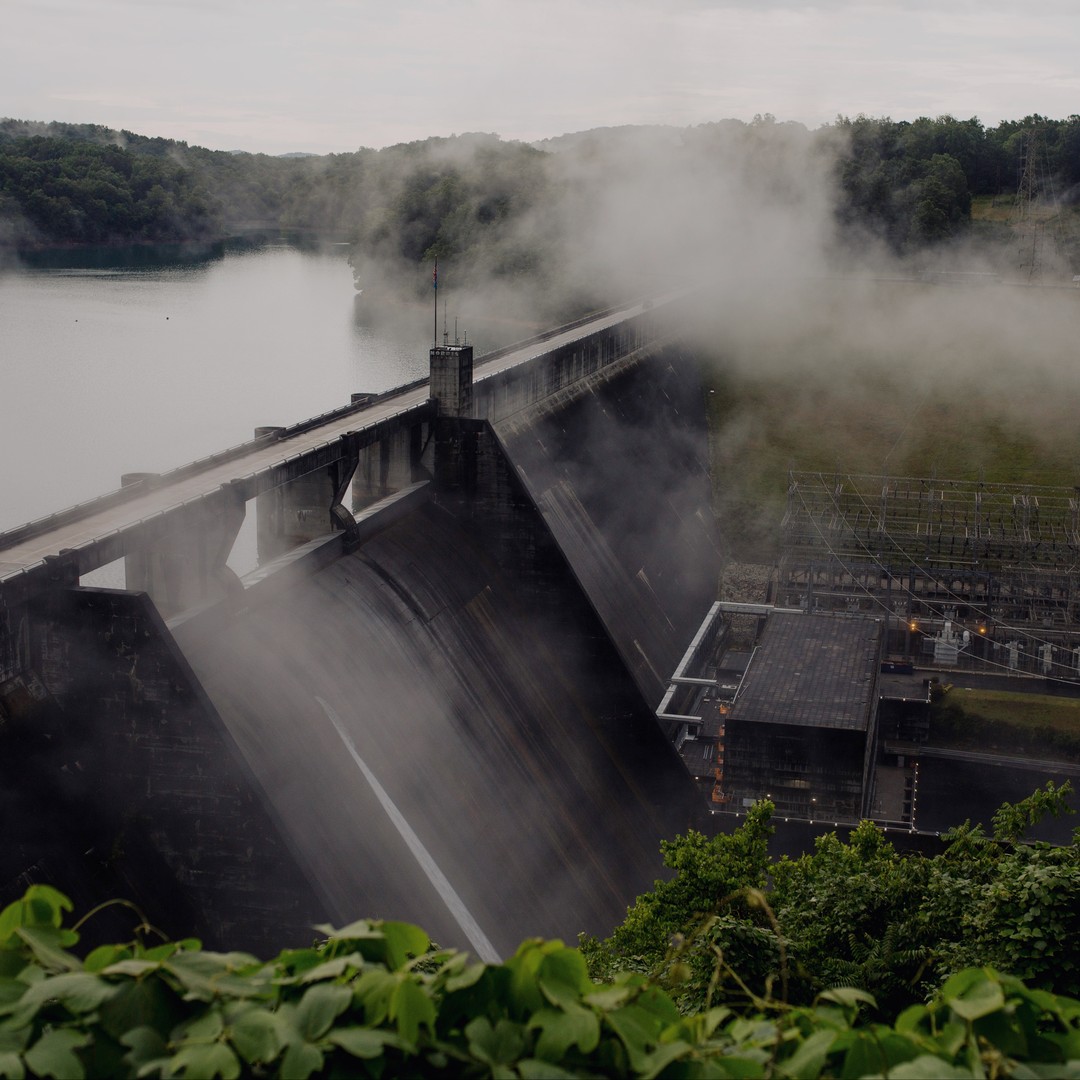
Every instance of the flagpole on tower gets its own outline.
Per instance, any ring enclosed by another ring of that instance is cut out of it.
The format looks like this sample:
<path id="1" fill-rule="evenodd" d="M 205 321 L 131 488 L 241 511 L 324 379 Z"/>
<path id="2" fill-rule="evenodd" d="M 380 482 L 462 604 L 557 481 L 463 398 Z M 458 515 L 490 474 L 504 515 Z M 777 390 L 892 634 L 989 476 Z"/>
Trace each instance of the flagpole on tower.
<path id="1" fill-rule="evenodd" d="M 437 311 L 437 289 L 438 283 L 437 279 L 438 267 L 437 255 L 435 258 L 433 273 L 433 288 L 435 292 L 433 334 L 433 345 L 437 346 L 438 342 Z"/>

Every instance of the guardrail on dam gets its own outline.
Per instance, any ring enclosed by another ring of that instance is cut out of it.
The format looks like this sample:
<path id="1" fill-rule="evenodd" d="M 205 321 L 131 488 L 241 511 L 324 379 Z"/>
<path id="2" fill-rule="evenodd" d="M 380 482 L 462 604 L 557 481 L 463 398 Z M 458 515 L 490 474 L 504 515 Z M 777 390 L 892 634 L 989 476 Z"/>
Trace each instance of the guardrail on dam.
<path id="1" fill-rule="evenodd" d="M 4 894 L 18 893 L 29 880 L 53 881 L 85 909 L 106 896 L 128 896 L 165 930 L 258 950 L 309 940 L 312 923 L 376 916 L 411 919 L 440 939 L 486 956 L 507 954 L 526 935 L 607 931 L 659 871 L 658 840 L 692 824 L 698 807 L 686 770 L 654 720 L 660 675 L 672 670 L 715 592 L 716 568 L 702 402 L 692 357 L 678 344 L 676 303 L 610 312 L 475 363 L 464 345 L 432 349 L 433 380 L 290 428 L 266 431 L 251 443 L 0 536 L 0 737 L 7 844 L 0 858 Z M 260 568 L 240 581 L 226 567 L 229 546 L 250 501 L 258 518 Z M 127 590 L 79 587 L 79 575 L 122 555 Z"/>

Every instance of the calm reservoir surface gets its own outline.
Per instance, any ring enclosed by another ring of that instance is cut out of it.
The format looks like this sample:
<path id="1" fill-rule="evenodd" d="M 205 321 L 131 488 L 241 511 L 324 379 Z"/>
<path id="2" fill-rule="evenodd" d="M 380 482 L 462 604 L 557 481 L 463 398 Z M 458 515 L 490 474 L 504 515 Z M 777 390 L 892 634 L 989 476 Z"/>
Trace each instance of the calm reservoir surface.
<path id="1" fill-rule="evenodd" d="M 347 245 L 303 249 L 285 241 L 224 245 L 194 255 L 177 250 L 68 252 L 24 269 L 0 273 L 0 531 L 118 487 L 122 472 L 165 470 L 249 439 L 257 425 L 290 424 L 348 402 L 351 392 L 385 390 L 427 373 L 426 343 L 420 330 L 411 345 L 370 328 L 357 307 Z"/>

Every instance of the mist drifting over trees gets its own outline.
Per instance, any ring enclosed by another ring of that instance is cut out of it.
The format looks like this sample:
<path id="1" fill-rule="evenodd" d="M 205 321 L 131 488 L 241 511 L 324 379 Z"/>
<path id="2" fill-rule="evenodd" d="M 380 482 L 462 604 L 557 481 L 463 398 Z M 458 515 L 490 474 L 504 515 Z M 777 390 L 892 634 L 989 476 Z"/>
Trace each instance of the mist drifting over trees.
<path id="1" fill-rule="evenodd" d="M 1036 115 L 986 128 L 976 119 L 922 118 L 913 122 L 846 116 L 815 131 L 765 115 L 749 123 L 731 120 L 685 128 L 643 127 L 596 129 L 528 145 L 483 134 L 467 134 L 340 154 L 286 157 L 226 153 L 97 126 L 0 121 L 0 244 L 9 249 L 58 244 L 207 239 L 254 226 L 308 230 L 354 243 L 358 286 L 422 284 L 424 266 L 437 257 L 459 285 L 527 287 L 542 320 L 567 306 L 582 307 L 684 281 L 734 258 L 775 269 L 837 268 L 873 247 L 901 260 L 959 250 L 969 259 L 973 240 L 998 271 L 1017 261 L 1008 211 L 1020 190 L 1041 206 L 1046 225 L 1061 218 L 1080 192 L 1080 116 L 1055 121 Z M 1053 257 L 1065 272 L 1076 258 L 1076 243 L 1063 227 Z M 1001 213 L 973 218 L 972 200 L 1000 200 Z M 810 254 L 821 266 L 803 265 Z"/>
<path id="2" fill-rule="evenodd" d="M 431 339 L 431 264 L 439 259 L 439 318 L 461 323 L 481 350 L 497 347 L 606 305 L 684 287 L 702 287 L 698 352 L 714 358 L 714 419 L 713 469 L 725 479 L 714 506 L 753 551 L 775 535 L 788 466 L 976 477 L 1011 483 L 1073 484 L 1080 443 L 1071 420 L 1075 407 L 1073 275 L 1080 273 L 1080 115 L 1057 120 L 1035 115 L 987 128 L 978 119 L 841 117 L 816 131 L 766 115 L 686 127 L 637 126 L 586 130 L 530 145 L 476 132 L 326 156 L 277 157 L 215 151 L 98 126 L 0 120 L 0 265 L 18 265 L 20 251 L 57 244 L 204 241 L 262 228 L 347 242 L 358 291 L 357 318 L 422 352 Z M 1007 283 L 1025 288 L 972 288 Z"/>

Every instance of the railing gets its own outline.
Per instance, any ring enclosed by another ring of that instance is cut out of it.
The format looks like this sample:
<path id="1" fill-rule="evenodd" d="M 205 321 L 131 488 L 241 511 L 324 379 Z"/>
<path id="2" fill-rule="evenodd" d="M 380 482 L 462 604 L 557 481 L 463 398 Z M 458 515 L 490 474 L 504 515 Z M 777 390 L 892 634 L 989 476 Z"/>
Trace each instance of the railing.
<path id="1" fill-rule="evenodd" d="M 240 459 L 272 443 L 302 434 L 350 415 L 359 413 L 394 397 L 426 385 L 429 379 L 423 378 L 371 396 L 363 401 L 338 408 L 236 445 L 161 473 L 154 478 L 153 487 L 161 487 L 184 480 L 227 462 Z M 150 486 L 142 481 L 84 501 L 0 533 L 0 550 L 86 517 L 93 513 L 119 506 L 144 494 Z M 398 411 L 385 420 L 401 415 Z"/>
<path id="2" fill-rule="evenodd" d="M 293 424 L 158 474 L 150 484 L 142 482 L 123 487 L 17 526 L 0 534 L 0 551 L 101 511 L 122 505 L 143 495 L 149 490 L 184 480 L 222 464 L 242 458 L 273 443 L 291 438 L 364 411 L 398 396 L 419 389 L 429 383 L 426 376 Z M 576 320 L 485 354 L 476 361 L 478 367 L 594 321 L 616 314 L 645 301 L 639 300 L 593 312 Z M 238 481 L 253 478 L 258 473 L 249 473 L 236 477 Z M 174 510 L 181 502 L 150 516 Z M 136 526 L 149 519 L 139 519 L 130 524 Z M 383 419 L 392 419 L 407 410 L 403 410 Z"/>

